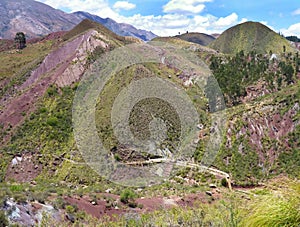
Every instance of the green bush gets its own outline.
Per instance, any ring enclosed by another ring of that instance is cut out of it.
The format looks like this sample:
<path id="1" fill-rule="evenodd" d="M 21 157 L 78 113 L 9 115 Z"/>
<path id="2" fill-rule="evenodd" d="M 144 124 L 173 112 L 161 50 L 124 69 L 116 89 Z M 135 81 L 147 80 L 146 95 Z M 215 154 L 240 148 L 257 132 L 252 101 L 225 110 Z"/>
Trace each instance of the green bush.
<path id="1" fill-rule="evenodd" d="M 65 208 L 66 212 L 70 214 L 74 214 L 78 209 L 76 205 L 66 205 Z"/>
<path id="2" fill-rule="evenodd" d="M 9 223 L 4 211 L 0 211 L 0 227 L 5 227 L 9 225 Z"/>
<path id="3" fill-rule="evenodd" d="M 295 227 L 300 225 L 300 195 L 299 190 L 282 191 L 277 194 L 264 195 L 257 198 L 249 208 L 246 212 L 246 214 L 242 221 L 241 226 L 247 227 L 258 226 L 295 226 Z"/>
<path id="4" fill-rule="evenodd" d="M 136 198 L 136 196 L 135 192 L 130 189 L 126 189 L 124 190 L 123 190 L 120 196 L 121 203 L 122 202 L 127 204 L 129 203 L 133 203 L 135 198 Z"/>
<path id="5" fill-rule="evenodd" d="M 221 185 L 224 187 L 228 187 L 228 183 L 226 179 L 224 178 L 222 178 L 221 181 Z"/>
<path id="6" fill-rule="evenodd" d="M 51 126 L 57 126 L 58 124 L 58 119 L 55 117 L 49 117 L 47 120 L 47 124 Z"/>

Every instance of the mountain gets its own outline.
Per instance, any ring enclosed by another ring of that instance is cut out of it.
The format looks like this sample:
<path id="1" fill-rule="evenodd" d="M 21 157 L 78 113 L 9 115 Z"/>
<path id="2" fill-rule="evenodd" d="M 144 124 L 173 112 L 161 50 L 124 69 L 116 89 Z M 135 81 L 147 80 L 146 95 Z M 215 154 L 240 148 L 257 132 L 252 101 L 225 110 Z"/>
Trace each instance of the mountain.
<path id="1" fill-rule="evenodd" d="M 202 33 L 190 32 L 192 33 L 187 33 L 179 35 L 176 36 L 176 37 L 186 41 L 196 43 L 204 46 L 208 46 L 211 42 L 215 40 L 215 38 L 213 36 Z"/>
<path id="2" fill-rule="evenodd" d="M 136 28 L 128 24 L 118 23 L 109 18 L 104 19 L 95 15 L 92 15 L 86 12 L 66 13 L 60 10 L 55 9 L 43 3 L 32 0 L 0 0 L 0 38 L 5 39 L 10 39 L 14 38 L 15 34 L 20 31 L 24 32 L 28 38 L 33 38 L 43 36 L 53 32 L 70 30 L 84 19 L 89 19 L 102 24 L 114 32 L 119 35 L 136 37 L 145 41 L 151 40 L 153 38 L 157 36 L 151 32 L 150 32 Z"/>
<path id="3" fill-rule="evenodd" d="M 0 221 L 3 225 L 34 226 L 72 226 L 82 222 L 87 226 L 122 226 L 126 223 L 135 226 L 179 226 L 226 226 L 229 222 L 236 226 L 298 226 L 300 218 L 299 208 L 300 144 L 300 86 L 299 55 L 282 53 L 273 61 L 269 61 L 269 55 L 259 56 L 254 53 L 238 53 L 234 55 L 226 55 L 204 46 L 185 41 L 177 37 L 156 37 L 153 42 L 145 43 L 136 38 L 119 36 L 99 23 L 86 19 L 67 32 L 53 33 L 33 43 L 29 42 L 23 50 L 0 50 Z M 95 125 L 95 131 L 107 152 L 90 156 L 92 163 L 112 161 L 112 165 L 99 175 L 85 160 L 93 145 L 92 139 L 83 152 L 79 143 L 89 137 L 90 130 L 76 127 L 82 135 L 75 138 L 74 111 L 83 110 L 82 117 L 89 113 Z M 146 147 L 141 153 L 118 137 L 112 120 L 115 114 L 122 117 L 126 98 L 136 101 L 128 113 L 128 128 L 133 136 L 140 141 L 146 141 L 159 131 L 165 131 L 162 142 Z M 177 151 L 181 137 L 186 131 L 185 120 L 193 117 L 185 107 L 187 100 L 195 108 L 197 120 L 193 126 L 197 134 L 193 137 L 187 154 L 170 155 Z M 162 178 L 162 183 L 149 182 L 146 187 L 129 187 L 115 183 L 109 179 L 126 179 L 149 171 Z M 216 133 L 222 123 L 226 123 L 218 152 L 213 154 L 209 146 L 215 149 Z M 86 71 L 93 77 L 86 77 L 95 90 L 89 90 L 88 83 L 79 83 Z M 153 85 L 133 87 L 139 83 L 149 79 L 159 80 Z M 218 111 L 214 107 L 224 106 L 217 85 L 223 93 L 227 111 Z M 211 167 L 203 166 L 203 158 L 209 158 L 216 155 Z M 186 96 L 180 103 L 171 93 L 178 91 Z M 119 54 L 109 55 L 110 51 L 126 46 Z M 91 112 L 86 108 L 85 102 L 89 103 L 90 99 L 94 100 Z M 11 45 L 13 41 L 1 40 L 0 46 Z M 117 170 L 108 177 L 102 176 L 111 169 Z M 128 48 L 131 43 L 142 43 L 142 48 L 138 45 L 132 45 L 132 53 Z M 81 101 L 79 106 L 73 105 L 76 99 Z M 136 60 L 140 62 L 145 55 L 146 61 L 134 64 Z M 98 86 L 97 82 L 104 82 L 103 87 Z M 142 96 L 144 91 L 153 93 Z M 91 97 L 93 93 L 97 95 L 96 100 Z"/>
<path id="4" fill-rule="evenodd" d="M 266 26 L 260 23 L 256 22 L 246 22 L 230 28 L 225 31 L 214 41 L 208 46 L 223 53 L 229 54 L 233 54 L 243 50 L 244 52 L 248 52 L 255 51 L 262 54 L 268 53 L 271 51 L 274 53 L 282 53 L 285 45 L 286 52 L 294 51 L 293 49 L 288 41 L 284 38 Z"/>
<path id="5" fill-rule="evenodd" d="M 124 23 L 118 23 L 115 21 L 109 18 L 102 18 L 96 15 L 93 15 L 89 13 L 80 11 L 78 12 L 72 13 L 82 19 L 89 19 L 94 21 L 100 23 L 112 31 L 119 35 L 124 36 L 132 36 L 141 39 L 145 41 L 149 41 L 157 36 L 150 31 L 147 31 L 135 28 L 134 26 Z"/>
<path id="6" fill-rule="evenodd" d="M 41 36 L 57 31 L 65 30 L 69 30 L 81 21 L 81 19 L 71 14 L 68 14 L 60 10 L 57 10 L 43 3 L 31 0 L 0 0 L 0 37 L 10 39 L 15 36 L 16 32 L 23 31 L 29 39 L 30 38 Z"/>

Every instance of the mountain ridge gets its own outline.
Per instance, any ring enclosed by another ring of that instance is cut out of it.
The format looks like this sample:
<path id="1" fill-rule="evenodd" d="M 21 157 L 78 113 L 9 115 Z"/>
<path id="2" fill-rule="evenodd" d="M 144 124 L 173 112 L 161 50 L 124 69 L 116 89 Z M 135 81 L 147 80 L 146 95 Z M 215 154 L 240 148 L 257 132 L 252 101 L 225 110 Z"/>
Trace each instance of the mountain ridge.
<path id="1" fill-rule="evenodd" d="M 84 12 L 66 13 L 43 3 L 32 0 L 15 0 L 13 1 L 5 0 L 0 1 L 0 39 L 13 39 L 16 33 L 20 31 L 24 32 L 27 38 L 34 38 L 47 35 L 53 32 L 70 30 L 78 24 L 84 19 L 90 19 L 103 25 L 117 34 L 123 36 L 132 36 L 147 41 L 157 36 L 151 32 L 140 29 L 138 29 L 131 25 L 117 22 L 109 18 L 104 19 L 98 16 Z"/>
<path id="2" fill-rule="evenodd" d="M 156 37 L 156 35 L 150 31 L 146 31 L 141 29 L 138 29 L 133 26 L 129 24 L 123 23 L 118 23 L 112 19 L 110 18 L 102 18 L 96 15 L 81 11 L 78 11 L 73 13 L 75 15 L 83 19 L 89 19 L 99 23 L 103 25 L 115 33 L 122 36 L 132 36 L 141 39 L 145 41 L 148 41 Z"/>

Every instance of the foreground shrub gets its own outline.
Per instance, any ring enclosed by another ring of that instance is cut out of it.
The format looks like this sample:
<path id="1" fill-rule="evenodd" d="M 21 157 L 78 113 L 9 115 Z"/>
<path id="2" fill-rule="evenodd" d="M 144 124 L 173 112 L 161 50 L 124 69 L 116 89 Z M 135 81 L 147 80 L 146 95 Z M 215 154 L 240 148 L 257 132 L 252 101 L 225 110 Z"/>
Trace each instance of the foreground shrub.
<path id="1" fill-rule="evenodd" d="M 276 227 L 287 226 L 291 227 L 295 226 L 300 226 L 300 189 L 298 185 L 298 189 L 290 189 L 287 191 L 279 191 L 281 192 L 261 196 L 256 199 L 249 208 L 248 213 L 243 220 L 241 226 L 249 227 L 256 226 L 271 226 Z"/>

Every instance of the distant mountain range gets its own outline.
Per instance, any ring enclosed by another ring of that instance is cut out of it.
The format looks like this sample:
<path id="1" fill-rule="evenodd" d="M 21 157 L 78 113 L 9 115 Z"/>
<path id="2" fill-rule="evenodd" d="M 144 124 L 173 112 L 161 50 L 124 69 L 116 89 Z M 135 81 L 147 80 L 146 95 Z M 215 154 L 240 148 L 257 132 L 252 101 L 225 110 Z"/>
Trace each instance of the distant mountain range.
<path id="1" fill-rule="evenodd" d="M 55 9 L 43 3 L 32 0 L 0 0 L 0 38 L 5 39 L 10 39 L 14 38 L 15 34 L 20 31 L 24 32 L 28 38 L 33 38 L 43 36 L 53 32 L 66 30 L 70 30 L 84 19 L 90 19 L 103 25 L 117 34 L 124 36 L 131 36 L 139 38 L 145 41 L 147 41 L 157 36 L 151 32 L 135 28 L 131 25 L 123 23 L 119 23 L 109 18 L 104 18 L 84 12 L 66 13 L 60 10 Z"/>
<path id="2" fill-rule="evenodd" d="M 90 13 L 79 11 L 79 12 L 72 13 L 82 19 L 89 19 L 99 23 L 103 25 L 112 31 L 119 35 L 124 36 L 131 36 L 142 39 L 142 40 L 147 41 L 152 39 L 156 37 L 158 35 L 156 35 L 150 31 L 147 31 L 135 28 L 135 27 L 129 24 L 123 23 L 118 23 L 115 21 L 109 18 L 105 18 L 105 19 L 95 15 L 90 14 Z"/>

